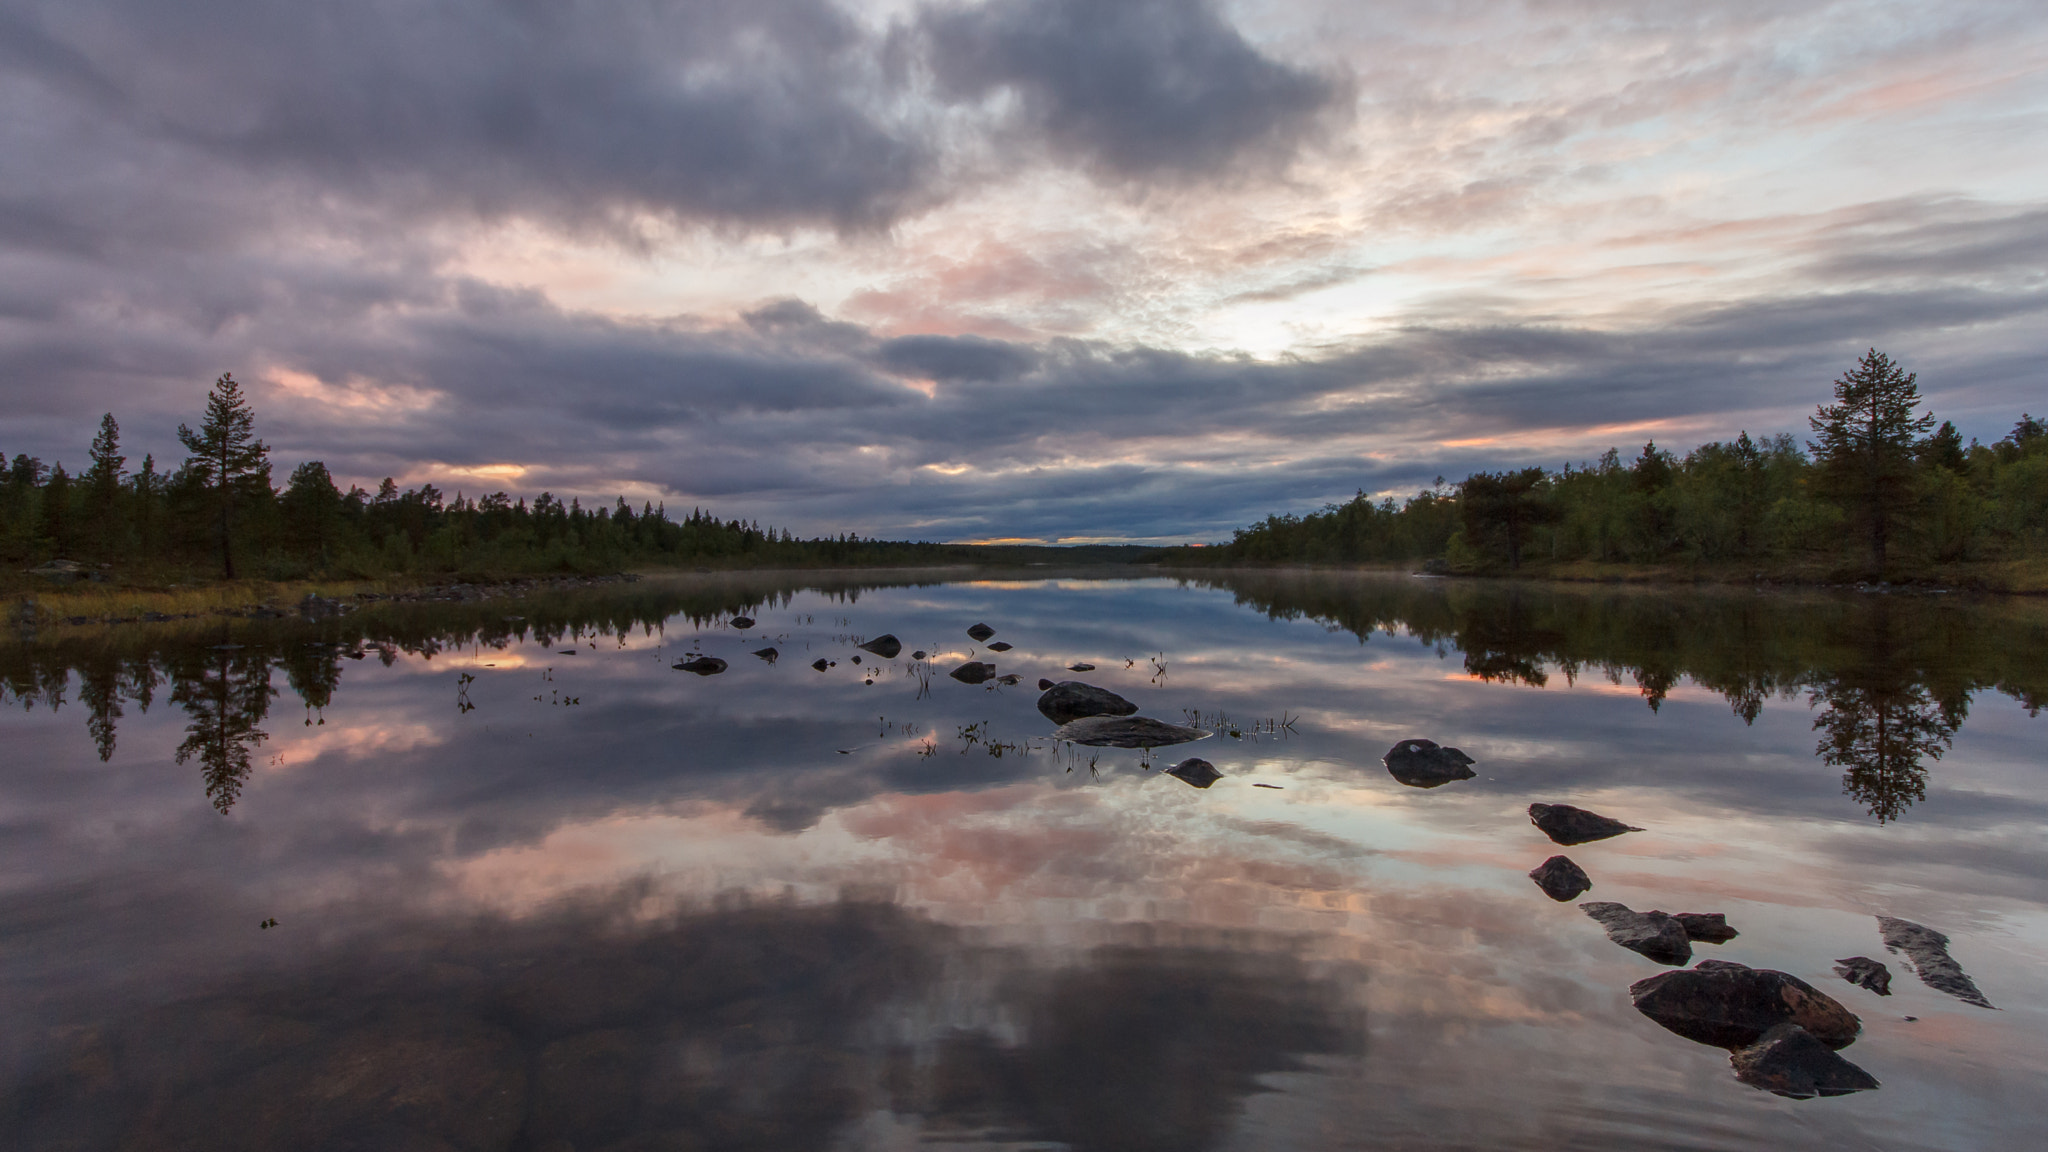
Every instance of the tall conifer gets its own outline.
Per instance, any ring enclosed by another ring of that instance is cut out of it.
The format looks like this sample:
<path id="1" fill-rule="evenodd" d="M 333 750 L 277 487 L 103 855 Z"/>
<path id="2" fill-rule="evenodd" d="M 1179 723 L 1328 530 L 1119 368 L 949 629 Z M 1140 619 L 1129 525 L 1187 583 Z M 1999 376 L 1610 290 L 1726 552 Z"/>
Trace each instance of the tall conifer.
<path id="1" fill-rule="evenodd" d="M 231 533 L 234 508 L 239 498 L 260 482 L 267 495 L 269 474 L 268 447 L 253 436 L 253 414 L 231 374 L 222 374 L 209 396 L 205 419 L 197 433 L 181 423 L 177 435 L 191 454 L 184 465 L 201 484 L 212 492 L 217 502 L 224 578 L 234 579 Z"/>
<path id="2" fill-rule="evenodd" d="M 1808 445 L 1821 469 L 1826 487 L 1860 516 L 1868 532 L 1873 561 L 1880 575 L 1884 570 L 1891 524 L 1900 506 L 1910 497 L 1912 467 L 1922 438 L 1935 426 L 1933 414 L 1914 415 L 1921 402 L 1916 385 L 1917 374 L 1910 374 L 1873 348 L 1846 374 L 1834 382 L 1835 404 L 1819 406 L 1809 423 L 1817 438 Z"/>

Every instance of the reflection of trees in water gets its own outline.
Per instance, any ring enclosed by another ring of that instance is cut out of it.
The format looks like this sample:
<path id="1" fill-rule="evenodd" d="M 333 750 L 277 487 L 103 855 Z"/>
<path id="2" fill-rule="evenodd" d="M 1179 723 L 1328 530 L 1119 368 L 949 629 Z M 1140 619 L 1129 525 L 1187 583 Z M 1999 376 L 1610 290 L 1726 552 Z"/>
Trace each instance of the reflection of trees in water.
<path id="1" fill-rule="evenodd" d="M 251 751 L 269 737 L 260 727 L 275 691 L 270 685 L 271 659 L 259 649 L 207 652 L 213 659 L 184 666 L 173 679 L 172 700 L 186 710 L 190 721 L 174 758 L 180 766 L 196 758 L 201 764 L 206 793 L 215 808 L 224 815 L 230 811 L 251 771 Z"/>
<path id="2" fill-rule="evenodd" d="M 1909 806 L 1924 799 L 1928 773 L 1923 759 L 1939 760 L 1952 743 L 1956 728 L 1925 687 L 1911 683 L 1881 686 L 1856 686 L 1837 681 L 1813 689 L 1812 702 L 1827 706 L 1814 722 L 1814 729 L 1826 733 L 1815 750 L 1825 763 L 1844 769 L 1844 792 L 1864 805 L 1882 823 L 1898 819 Z"/>

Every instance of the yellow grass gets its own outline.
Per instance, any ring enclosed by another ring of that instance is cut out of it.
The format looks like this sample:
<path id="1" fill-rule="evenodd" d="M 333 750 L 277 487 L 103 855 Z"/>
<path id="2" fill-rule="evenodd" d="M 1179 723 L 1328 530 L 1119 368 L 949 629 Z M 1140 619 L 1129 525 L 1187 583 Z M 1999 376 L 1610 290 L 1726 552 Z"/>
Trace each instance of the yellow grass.
<path id="1" fill-rule="evenodd" d="M 281 608 L 293 606 L 309 593 L 346 599 L 360 592 L 386 593 L 416 584 L 400 581 L 306 581 L 276 582 L 251 580 L 153 588 L 86 583 L 15 586 L 8 598 L 18 605 L 27 600 L 34 603 L 37 616 L 46 621 L 83 617 L 95 621 L 156 613 L 171 616 L 202 615 L 250 609 L 266 605 Z"/>

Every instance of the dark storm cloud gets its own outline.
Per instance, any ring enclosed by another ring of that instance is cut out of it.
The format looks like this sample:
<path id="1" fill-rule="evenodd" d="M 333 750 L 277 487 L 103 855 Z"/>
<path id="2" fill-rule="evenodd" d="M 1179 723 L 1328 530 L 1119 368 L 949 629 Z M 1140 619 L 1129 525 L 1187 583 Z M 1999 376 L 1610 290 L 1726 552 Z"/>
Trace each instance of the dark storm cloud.
<path id="1" fill-rule="evenodd" d="M 232 169 L 316 181 L 323 194 L 343 193 L 430 214 L 453 210 L 536 213 L 569 222 L 603 224 L 616 214 L 638 212 L 776 226 L 815 223 L 851 228 L 885 223 L 923 199 L 939 161 L 924 131 L 882 110 L 872 36 L 825 0 L 768 0 L 747 4 L 566 5 L 458 0 L 424 7 L 390 0 L 331 8 L 211 0 L 198 6 L 133 3 L 19 5 L 1 27 L 15 71 L 140 136 L 186 147 Z"/>
<path id="2" fill-rule="evenodd" d="M 1342 83 L 1260 53 L 1205 0 L 993 0 L 989 3 L 927 7 L 917 21 L 942 95 L 972 101 L 1006 90 L 1017 97 L 1023 122 L 1059 151 L 1082 155 L 1096 170 L 1124 179 L 1204 180 L 1229 177 L 1232 165 L 1252 156 L 1280 165 L 1315 131 L 1319 116 L 1341 102 Z"/>

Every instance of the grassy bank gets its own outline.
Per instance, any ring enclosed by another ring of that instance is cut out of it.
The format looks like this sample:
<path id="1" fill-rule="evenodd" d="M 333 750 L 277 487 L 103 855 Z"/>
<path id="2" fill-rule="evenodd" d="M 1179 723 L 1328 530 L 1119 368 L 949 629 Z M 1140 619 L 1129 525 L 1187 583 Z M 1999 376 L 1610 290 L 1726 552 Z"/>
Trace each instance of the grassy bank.
<path id="1" fill-rule="evenodd" d="M 1448 569 L 1443 575 L 1633 585 L 1750 585 L 1761 583 L 1789 586 L 1827 587 L 1864 582 L 1866 577 L 1858 570 L 1821 562 L 1776 563 L 1762 566 L 1751 563 L 1650 563 L 1529 560 L 1512 573 L 1503 567 Z M 1885 573 L 1892 584 L 2022 595 L 2048 595 L 2048 556 L 2008 560 L 1893 567 Z M 1259 563 L 1190 563 L 1184 554 L 1161 555 L 1156 562 L 1168 569 L 1199 572 L 1309 570 L 1407 573 L 1424 571 L 1421 562 L 1380 562 L 1316 564 Z"/>

